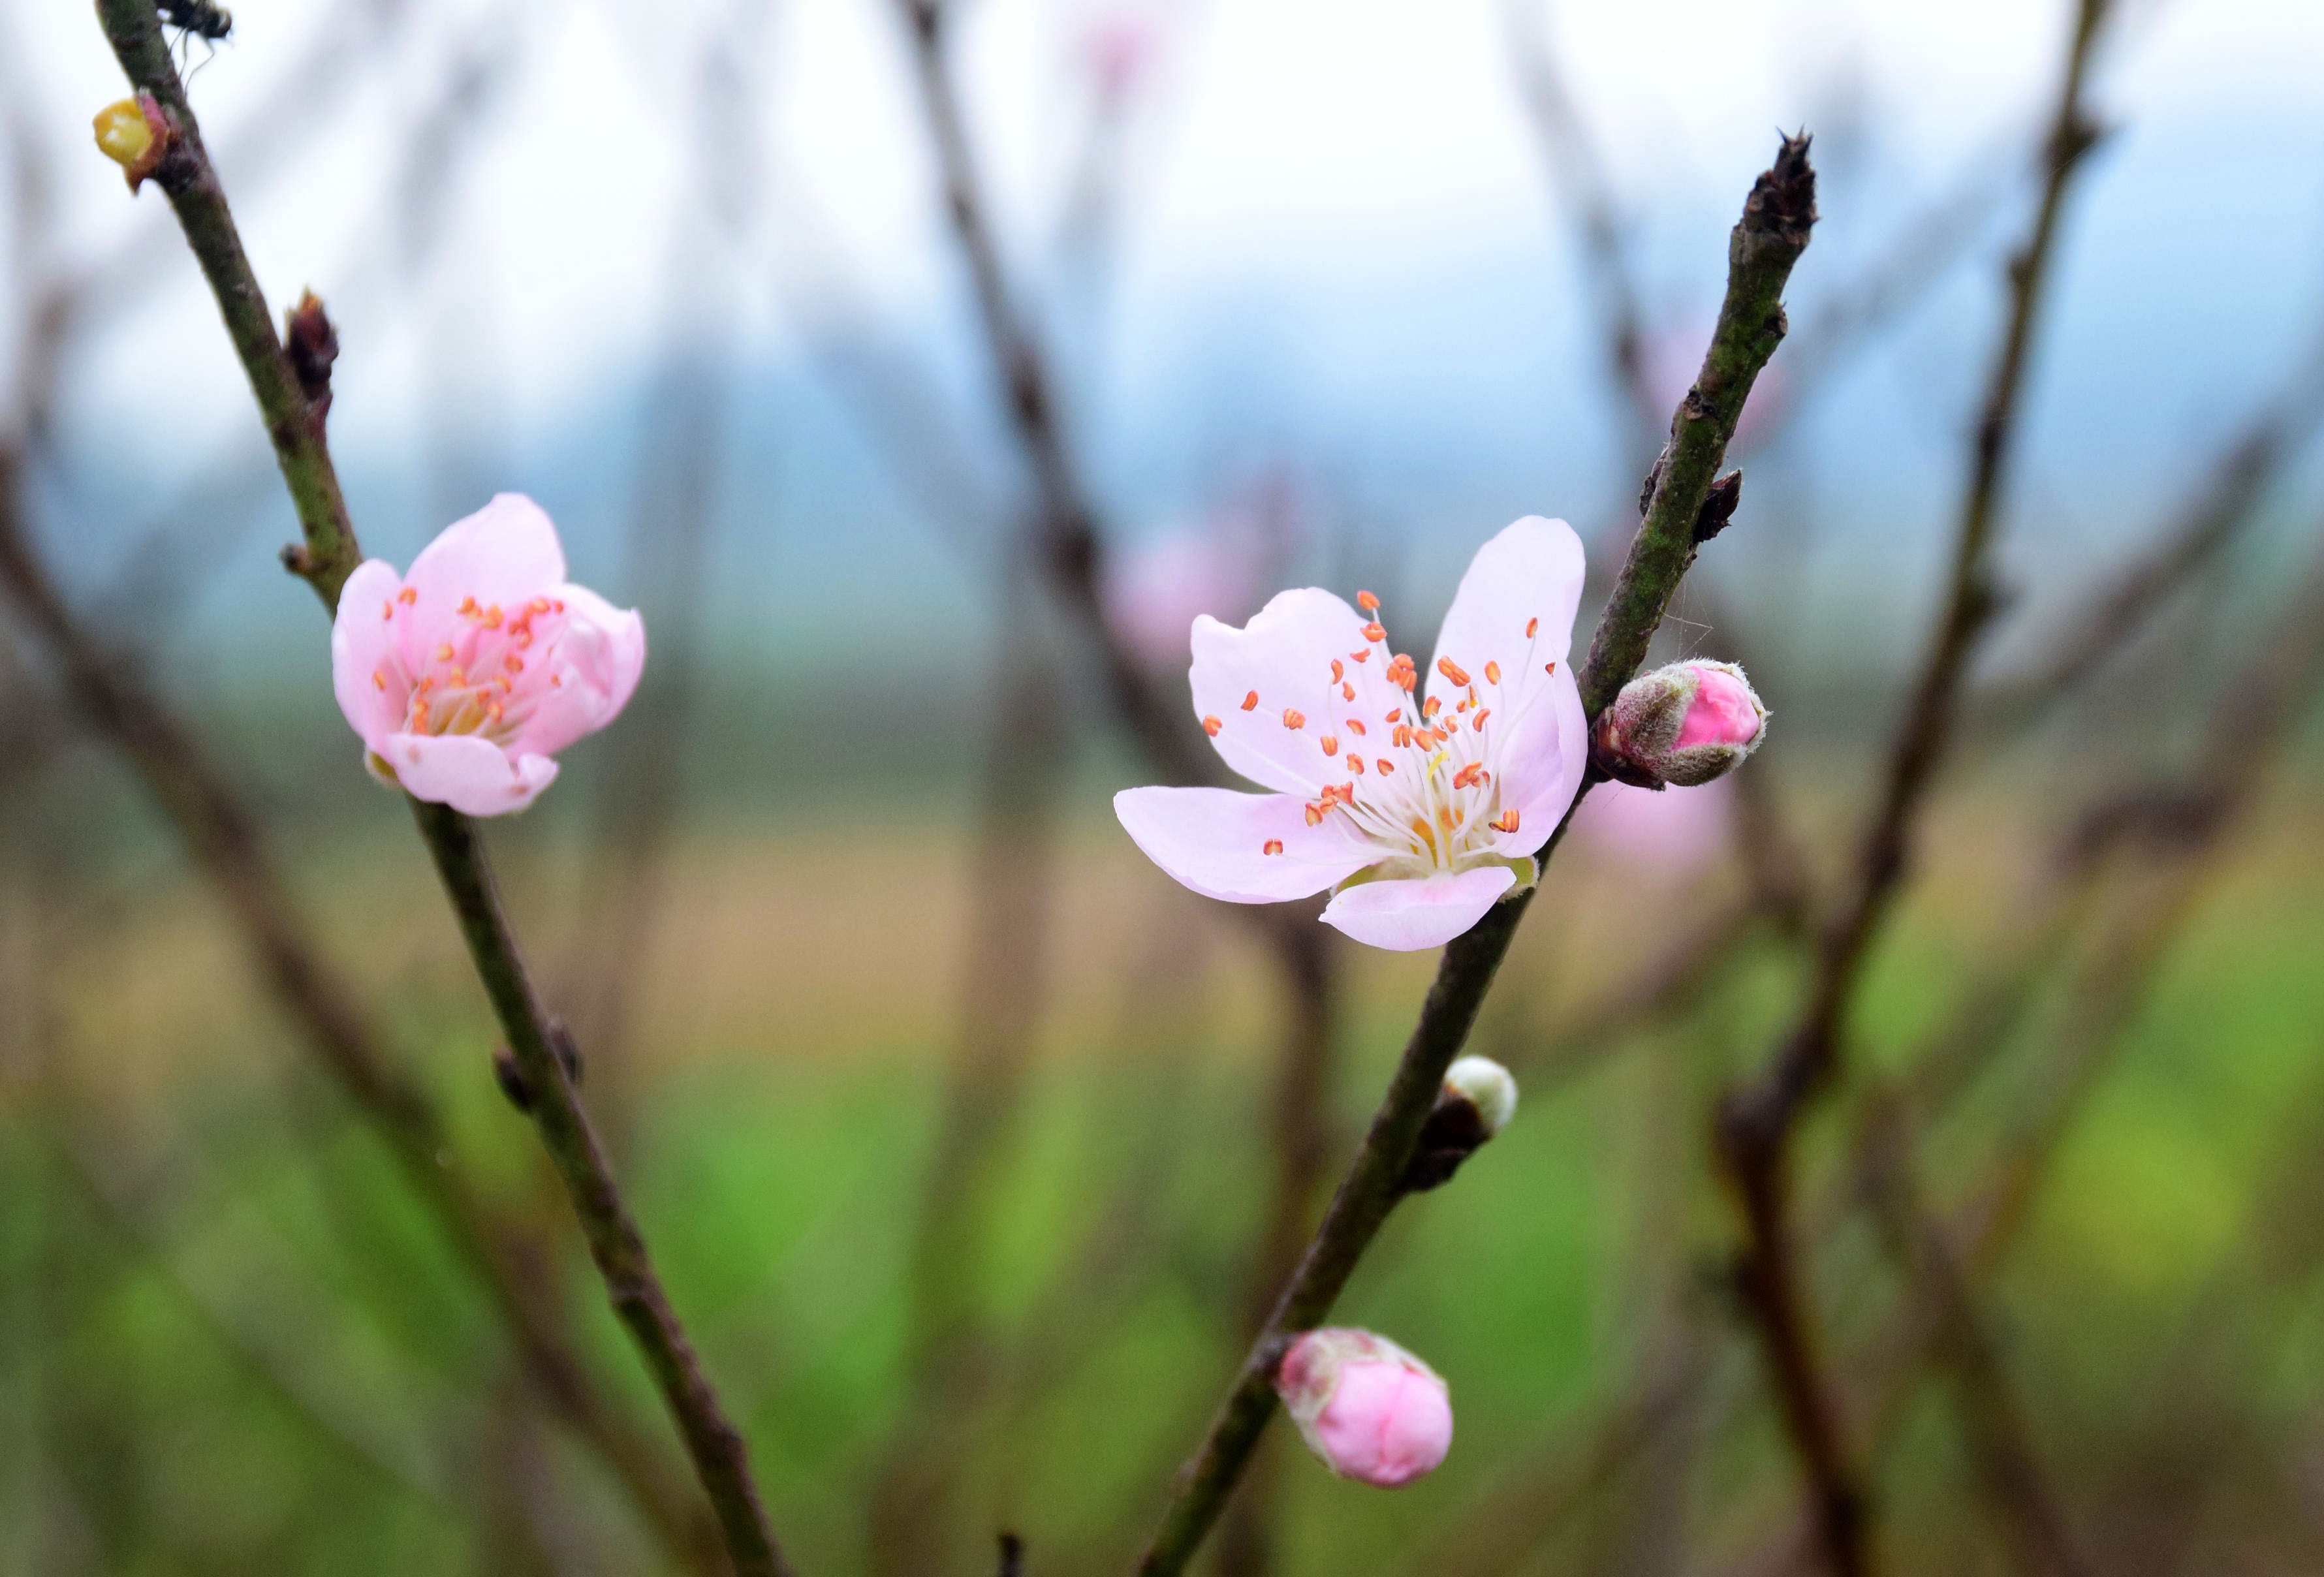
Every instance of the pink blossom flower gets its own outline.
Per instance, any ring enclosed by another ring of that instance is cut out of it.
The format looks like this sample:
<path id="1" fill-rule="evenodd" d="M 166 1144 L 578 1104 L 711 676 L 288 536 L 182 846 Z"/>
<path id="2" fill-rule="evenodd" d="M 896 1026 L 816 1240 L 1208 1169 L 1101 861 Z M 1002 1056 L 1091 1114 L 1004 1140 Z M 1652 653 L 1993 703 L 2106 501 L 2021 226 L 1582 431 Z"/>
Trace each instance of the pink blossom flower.
<path id="1" fill-rule="evenodd" d="M 1425 1362 L 1384 1337 L 1357 1328 L 1329 1328 L 1305 1333 L 1287 1350 L 1277 1370 L 1276 1388 L 1308 1446 L 1335 1474 L 1388 1489 L 1406 1484 L 1434 1470 L 1447 1454 L 1453 1429 L 1446 1384 Z"/>
<path id="2" fill-rule="evenodd" d="M 1090 20 L 1084 39 L 1087 64 L 1102 101 L 1115 107 L 1127 99 L 1150 71 L 1161 48 L 1160 30 L 1156 19 L 1137 7 L 1114 5 Z"/>
<path id="3" fill-rule="evenodd" d="M 1203 788 L 1141 787 L 1116 795 L 1116 815 L 1139 847 L 1180 883 L 1219 900 L 1247 903 L 1288 901 L 1338 888 L 1322 918 L 1363 943 L 1400 951 L 1436 946 L 1468 930 L 1499 899 L 1536 880 L 1536 854 L 1575 796 L 1588 754 L 1583 713 L 1567 657 L 1583 576 L 1582 545 L 1565 522 L 1528 516 L 1488 542 L 1471 562 L 1441 631 L 1424 701 L 1415 702 L 1421 675 L 1408 654 L 1392 653 L 1376 597 L 1359 593 L 1361 612 L 1318 587 L 1280 593 L 1240 630 L 1202 617 L 1192 627 L 1194 709 L 1225 763 L 1270 793 Z"/>
<path id="4" fill-rule="evenodd" d="M 646 650 L 642 623 L 636 612 L 615 609 L 588 589 L 566 583 L 566 561 L 553 522 L 529 497 L 503 493 L 480 511 L 451 525 L 417 557 L 404 577 L 383 560 L 369 559 L 350 575 L 341 595 L 332 636 L 334 688 L 341 711 L 365 744 L 365 761 L 374 774 L 416 797 L 477 816 L 523 809 L 557 777 L 556 752 L 613 720 L 637 687 Z"/>

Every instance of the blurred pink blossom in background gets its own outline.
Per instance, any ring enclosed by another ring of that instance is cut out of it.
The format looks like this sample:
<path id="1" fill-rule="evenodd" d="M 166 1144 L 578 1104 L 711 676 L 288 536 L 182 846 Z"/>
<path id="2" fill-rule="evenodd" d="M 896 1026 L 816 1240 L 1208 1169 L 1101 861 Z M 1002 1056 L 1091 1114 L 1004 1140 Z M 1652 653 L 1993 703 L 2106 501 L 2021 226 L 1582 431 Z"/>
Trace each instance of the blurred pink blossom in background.
<path id="1" fill-rule="evenodd" d="M 1726 846 L 1733 811 L 1731 781 L 1724 779 L 1696 788 L 1667 788 L 1659 791 L 1613 782 L 1601 782 L 1581 805 L 1572 834 L 1578 845 L 1616 862 L 1660 877 L 1681 878 L 1695 875 L 1719 861 Z"/>

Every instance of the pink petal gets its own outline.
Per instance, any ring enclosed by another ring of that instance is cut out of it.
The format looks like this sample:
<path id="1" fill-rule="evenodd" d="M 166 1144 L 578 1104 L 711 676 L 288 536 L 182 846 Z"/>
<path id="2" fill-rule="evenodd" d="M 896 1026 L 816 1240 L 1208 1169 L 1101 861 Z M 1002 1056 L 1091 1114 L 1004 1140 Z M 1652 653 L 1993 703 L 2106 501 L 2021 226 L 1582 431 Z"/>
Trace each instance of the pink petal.
<path id="1" fill-rule="evenodd" d="M 349 725 L 372 748 L 401 724 L 409 693 L 394 655 L 394 634 L 390 620 L 383 616 L 402 583 L 393 568 L 383 560 L 371 559 L 357 567 L 345 584 L 334 619 L 331 641 L 334 694 Z M 385 670 L 388 687 L 383 691 L 374 678 Z"/>
<path id="2" fill-rule="evenodd" d="M 1321 918 L 1361 943 L 1388 950 L 1411 951 L 1438 946 L 1466 932 L 1516 883 L 1516 874 L 1506 866 L 1493 865 L 1420 879 L 1376 880 L 1348 888 L 1333 899 Z"/>
<path id="3" fill-rule="evenodd" d="M 1297 899 L 1325 890 L 1380 858 L 1381 852 L 1351 839 L 1336 815 L 1312 827 L 1305 822 L 1305 801 L 1294 795 L 1250 794 L 1209 788 L 1147 787 L 1120 791 L 1113 799 L 1117 816 L 1134 842 L 1163 871 L 1194 891 L 1228 902 L 1256 903 Z M 1280 842 L 1282 853 L 1264 853 L 1269 841 Z"/>
<path id="4" fill-rule="evenodd" d="M 1587 724 L 1571 665 L 1561 662 L 1512 721 L 1499 745 L 1499 803 L 1519 814 L 1518 831 L 1493 835 L 1496 852 L 1513 855 L 1532 855 L 1547 841 L 1577 794 L 1588 761 Z"/>
<path id="5" fill-rule="evenodd" d="M 379 752 L 395 771 L 401 787 L 418 799 L 447 804 L 469 816 L 492 816 L 525 808 L 558 776 L 558 763 L 538 753 L 512 757 L 489 742 L 472 735 L 428 735 L 399 733 L 383 741 Z"/>
<path id="6" fill-rule="evenodd" d="M 534 502 L 521 493 L 500 493 L 479 511 L 448 526 L 414 560 L 403 582 L 419 595 L 414 612 L 436 628 L 436 622 L 448 618 L 464 596 L 512 609 L 535 595 L 549 594 L 567 579 L 565 558 L 553 523 Z"/>
<path id="7" fill-rule="evenodd" d="M 1533 516 L 1517 521 L 1480 549 L 1465 574 L 1444 621 L 1427 677 L 1427 691 L 1449 708 L 1466 688 L 1449 678 L 1439 664 L 1448 659 L 1468 675 L 1483 702 L 1508 717 L 1524 710 L 1548 676 L 1547 664 L 1565 669 L 1584 574 L 1581 540 L 1566 522 Z M 1496 662 L 1503 675 L 1499 687 L 1487 681 L 1486 663 Z"/>
<path id="8" fill-rule="evenodd" d="M 521 751 L 551 754 L 612 722 L 634 694 L 645 659 L 646 641 L 641 618 L 633 611 L 616 609 L 586 587 L 562 585 L 545 595 L 565 600 L 572 618 L 552 655 L 550 671 L 563 681 L 543 696 L 512 744 Z"/>
<path id="9" fill-rule="evenodd" d="M 1428 1473 L 1443 1461 L 1452 1441 L 1452 1419 L 1447 1391 L 1441 1380 L 1392 1362 L 1355 1362 L 1342 1370 L 1333 1400 L 1316 1420 L 1316 1434 L 1324 1446 L 1325 1460 L 1342 1475 L 1380 1487 L 1397 1488 Z"/>
<path id="10" fill-rule="evenodd" d="M 1193 623 L 1190 680 L 1196 715 L 1204 721 L 1222 758 L 1240 775 L 1271 788 L 1313 799 L 1326 782 L 1346 782 L 1345 753 L 1360 751 L 1363 735 L 1347 727 L 1345 719 L 1354 716 L 1374 735 L 1386 729 L 1385 715 L 1405 698 L 1383 674 L 1389 656 L 1386 643 L 1369 641 L 1363 632 L 1369 620 L 1329 591 L 1310 587 L 1279 593 L 1240 630 L 1202 616 Z M 1323 738 L 1334 738 L 1339 752 L 1327 757 L 1320 747 Z"/>

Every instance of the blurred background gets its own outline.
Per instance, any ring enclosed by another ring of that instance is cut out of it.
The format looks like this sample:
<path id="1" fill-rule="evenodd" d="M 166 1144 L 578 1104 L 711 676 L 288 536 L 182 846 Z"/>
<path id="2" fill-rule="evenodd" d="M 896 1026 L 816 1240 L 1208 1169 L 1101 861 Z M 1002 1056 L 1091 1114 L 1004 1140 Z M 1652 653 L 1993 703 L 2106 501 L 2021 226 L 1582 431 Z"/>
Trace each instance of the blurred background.
<path id="1" fill-rule="evenodd" d="M 807 1577 L 985 1572 L 996 1529 L 1022 1532 L 1038 1574 L 1123 1571 L 1379 1097 L 1433 962 L 1268 935 L 1170 884 L 1120 835 L 1107 798 L 1156 771 L 1108 705 L 1102 651 L 1127 650 L 1178 703 L 1193 615 L 1241 619 L 1282 586 L 1368 586 L 1420 651 L 1475 547 L 1522 513 L 1569 518 L 1609 574 L 1636 523 L 1637 486 L 1709 339 L 1738 206 L 1784 128 L 1813 132 L 1823 217 L 1789 289 L 1791 327 L 1738 435 L 1743 506 L 1683 589 L 1657 651 L 1744 660 L 1776 721 L 1746 771 L 1707 789 L 1593 795 L 1487 1004 L 1476 1044 L 1517 1071 L 1520 1115 L 1452 1185 L 1400 1210 L 1339 1310 L 1421 1353 L 1449 1379 L 1460 1433 L 1438 1473 L 1392 1495 L 1341 1482 L 1276 1437 L 1204 1560 L 1229 1577 L 1810 1571 L 1799 1485 L 1728 1275 L 1738 1230 L 1710 1159 L 1711 1109 L 1786 1025 L 1935 613 L 2073 18 L 2061 3 L 948 0 L 942 45 L 1011 296 L 1035 342 L 1099 543 L 1093 610 L 1044 576 L 1038 494 L 944 200 L 910 29 L 890 0 L 549 5 L 517 0 L 247 0 L 225 39 L 182 41 L 191 98 L 274 308 L 313 288 L 340 332 L 331 437 L 365 549 L 398 563 L 498 490 L 530 492 L 559 522 L 577 579 L 644 612 L 654 649 L 640 698 L 535 810 L 489 829 L 530 959 L 587 1055 L 586 1093 L 703 1360 L 748 1434 L 774 1525 Z M 275 557 L 296 526 L 217 313 L 159 191 L 130 199 L 88 128 L 123 82 L 86 7 L 0 0 L 0 1573 L 678 1572 L 689 1558 L 650 1504 L 683 1466 L 527 1128 L 494 1088 L 492 1023 L 420 851 L 330 702 L 326 621 Z M 2122 0 L 2097 49 L 2089 105 L 2109 131 L 2068 193 L 1998 521 L 2004 592 L 1904 894 L 1850 1012 L 1850 1076 L 1810 1128 L 1797 1188 L 1816 1311 L 1887 1569 L 1918 1573 L 2324 1571 L 2324 819 L 2312 696 L 2324 645 L 2324 11 L 2301 0 Z M 542 1379 L 509 1336 L 507 1287 L 570 1342 L 598 1414 Z M 405 1105 L 356 1089 L 363 1056 L 392 1070 Z"/>

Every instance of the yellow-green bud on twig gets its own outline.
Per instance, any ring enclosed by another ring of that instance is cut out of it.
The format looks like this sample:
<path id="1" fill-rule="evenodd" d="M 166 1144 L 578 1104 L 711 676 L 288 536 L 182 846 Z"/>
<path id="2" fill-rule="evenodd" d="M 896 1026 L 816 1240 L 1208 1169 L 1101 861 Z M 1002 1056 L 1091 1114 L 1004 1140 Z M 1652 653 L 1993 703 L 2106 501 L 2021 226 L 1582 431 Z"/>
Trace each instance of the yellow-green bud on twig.
<path id="1" fill-rule="evenodd" d="M 122 167 L 132 194 L 139 190 L 143 180 L 152 174 L 177 138 L 169 116 L 150 91 L 141 90 L 134 97 L 108 105 L 93 117 L 93 129 L 97 148 Z"/>

